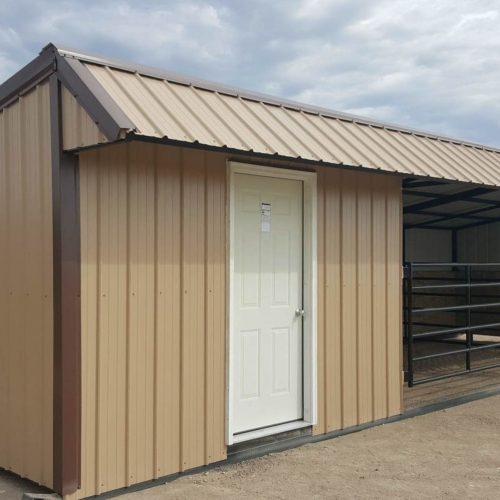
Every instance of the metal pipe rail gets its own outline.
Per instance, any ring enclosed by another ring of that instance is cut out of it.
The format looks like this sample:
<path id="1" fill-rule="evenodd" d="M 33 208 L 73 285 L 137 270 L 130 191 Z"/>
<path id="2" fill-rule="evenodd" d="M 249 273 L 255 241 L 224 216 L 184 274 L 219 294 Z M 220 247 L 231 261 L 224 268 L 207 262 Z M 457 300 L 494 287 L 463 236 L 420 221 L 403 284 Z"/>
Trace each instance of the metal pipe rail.
<path id="1" fill-rule="evenodd" d="M 406 360 L 407 364 L 407 381 L 409 387 L 420 384 L 499 367 L 500 363 L 485 366 L 471 367 L 471 353 L 480 351 L 493 350 L 500 347 L 500 343 L 490 343 L 478 346 L 474 344 L 474 334 L 486 330 L 499 330 L 500 322 L 472 324 L 472 314 L 497 315 L 500 311 L 484 311 L 484 309 L 500 308 L 500 302 L 473 303 L 473 289 L 498 288 L 498 295 L 485 295 L 481 298 L 500 298 L 500 276 L 494 276 L 490 279 L 485 279 L 485 273 L 500 273 L 500 263 L 415 263 L 407 262 L 404 268 L 404 304 L 403 308 L 404 318 L 404 340 L 407 346 Z M 418 379 L 415 376 L 415 363 L 426 360 L 443 358 L 458 355 L 465 355 L 465 369 Z M 454 343 L 463 344 L 463 348 L 415 356 L 415 341 L 427 340 L 443 343 L 451 343 L 446 337 L 465 333 L 465 341 L 458 340 Z M 454 289 L 463 292 L 444 295 L 463 300 L 465 304 L 431 307 L 415 307 L 415 298 L 425 296 L 434 297 L 433 290 L 445 290 Z M 463 322 L 456 326 L 449 326 L 420 318 L 423 313 L 431 315 L 437 313 L 452 313 L 457 321 Z M 440 271 L 448 274 L 444 277 L 419 275 L 423 270 L 431 274 Z M 415 331 L 416 326 L 442 327 L 436 330 Z M 473 271 L 480 272 L 481 276 L 474 278 Z M 433 281 L 444 281 L 448 283 L 431 284 Z M 414 314 L 421 319 L 414 321 Z"/>
<path id="2" fill-rule="evenodd" d="M 475 309 L 496 307 L 500 307 L 500 302 L 496 302 L 494 303 L 476 304 L 453 306 L 434 307 L 420 308 L 413 309 L 413 313 L 441 312 L 453 312 L 458 311 L 460 312 Z"/>
<path id="3" fill-rule="evenodd" d="M 468 284 L 466 283 L 443 284 L 435 285 L 420 285 L 414 286 L 413 290 L 425 290 L 455 288 L 465 288 L 469 287 L 473 288 L 482 287 L 491 287 L 500 286 L 500 282 L 496 281 L 497 282 L 480 282 Z"/>

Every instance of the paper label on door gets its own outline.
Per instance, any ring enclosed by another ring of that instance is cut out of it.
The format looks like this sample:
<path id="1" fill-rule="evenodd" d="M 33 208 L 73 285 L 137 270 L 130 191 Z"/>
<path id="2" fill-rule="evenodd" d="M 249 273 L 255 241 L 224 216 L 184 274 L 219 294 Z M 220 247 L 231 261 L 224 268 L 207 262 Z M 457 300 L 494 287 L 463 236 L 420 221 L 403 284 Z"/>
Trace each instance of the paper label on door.
<path id="1" fill-rule="evenodd" d="M 269 203 L 261 203 L 261 232 L 270 232 L 271 226 L 271 204 Z"/>

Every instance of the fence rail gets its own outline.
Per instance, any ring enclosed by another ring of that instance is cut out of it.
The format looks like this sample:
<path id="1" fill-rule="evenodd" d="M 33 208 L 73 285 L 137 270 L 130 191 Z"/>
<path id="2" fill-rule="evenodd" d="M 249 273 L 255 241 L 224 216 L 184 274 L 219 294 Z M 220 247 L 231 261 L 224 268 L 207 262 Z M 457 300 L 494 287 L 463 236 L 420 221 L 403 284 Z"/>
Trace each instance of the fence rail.
<path id="1" fill-rule="evenodd" d="M 407 262 L 404 269 L 404 341 L 407 347 L 406 354 L 406 377 L 409 387 L 429 382 L 500 367 L 500 362 L 476 367 L 472 366 L 472 353 L 500 348 L 500 342 L 476 345 L 474 341 L 474 335 L 493 332 L 497 335 L 500 328 L 500 322 L 472 323 L 472 313 L 494 316 L 500 314 L 500 263 L 421 263 Z M 464 369 L 419 378 L 415 377 L 415 364 L 425 360 L 464 355 Z M 462 344 L 462 348 L 415 356 L 415 344 L 423 340 L 451 344 Z M 415 307 L 415 301 L 425 297 L 437 297 L 454 298 L 464 302 L 460 304 L 423 306 Z M 455 319 L 453 325 L 445 324 L 431 317 L 440 313 L 453 314 Z M 475 289 L 480 290 L 486 288 L 498 290 L 498 295 L 492 293 L 485 295 L 472 294 Z M 483 298 L 493 299 L 497 297 L 499 301 L 482 303 L 474 301 Z M 465 335 L 465 339 L 450 339 L 451 336 Z M 444 291 L 450 290 L 456 292 L 435 294 L 435 290 Z M 433 327 L 438 329 L 422 330 L 421 327 Z"/>

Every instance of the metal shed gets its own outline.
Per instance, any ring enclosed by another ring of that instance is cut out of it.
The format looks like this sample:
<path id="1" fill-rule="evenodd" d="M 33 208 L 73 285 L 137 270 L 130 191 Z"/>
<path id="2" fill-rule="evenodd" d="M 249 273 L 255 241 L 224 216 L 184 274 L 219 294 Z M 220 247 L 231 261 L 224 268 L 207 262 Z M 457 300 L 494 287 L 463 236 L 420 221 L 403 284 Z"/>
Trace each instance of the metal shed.
<path id="1" fill-rule="evenodd" d="M 500 184 L 500 150 L 201 81 L 58 48 L 50 44 L 32 62 L 0 86 L 0 424 L 0 466 L 72 498 L 84 498 L 223 461 L 238 443 L 253 443 L 268 435 L 297 431 L 317 436 L 386 420 L 403 412 L 402 284 L 403 212 L 425 220 L 405 222 L 405 228 L 425 230 L 453 217 L 436 211 L 437 201 L 416 208 L 409 196 L 423 196 L 418 190 L 428 186 L 441 201 L 449 190 L 466 195 L 447 199 L 500 207 L 490 196 Z M 469 221 L 449 230 L 470 229 L 470 221 L 491 224 L 500 217 L 463 214 L 471 208 L 453 212 L 456 219 Z"/>

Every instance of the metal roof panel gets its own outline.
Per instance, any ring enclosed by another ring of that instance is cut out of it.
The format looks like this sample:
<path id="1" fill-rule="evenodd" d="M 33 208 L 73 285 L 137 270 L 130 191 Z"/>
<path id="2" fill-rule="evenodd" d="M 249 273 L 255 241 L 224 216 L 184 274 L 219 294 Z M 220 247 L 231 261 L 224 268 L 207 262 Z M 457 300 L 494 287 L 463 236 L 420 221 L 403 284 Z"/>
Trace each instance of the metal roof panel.
<path id="1" fill-rule="evenodd" d="M 187 143 L 195 143 L 218 148 L 226 147 L 244 152 L 254 152 L 313 161 L 374 169 L 396 173 L 500 186 L 500 150 L 446 137 L 388 124 L 250 92 L 170 73 L 164 73 L 139 66 L 132 66 L 60 49 L 60 55 L 79 60 L 97 80 L 135 126 L 134 134 L 162 139 L 166 138 Z"/>

